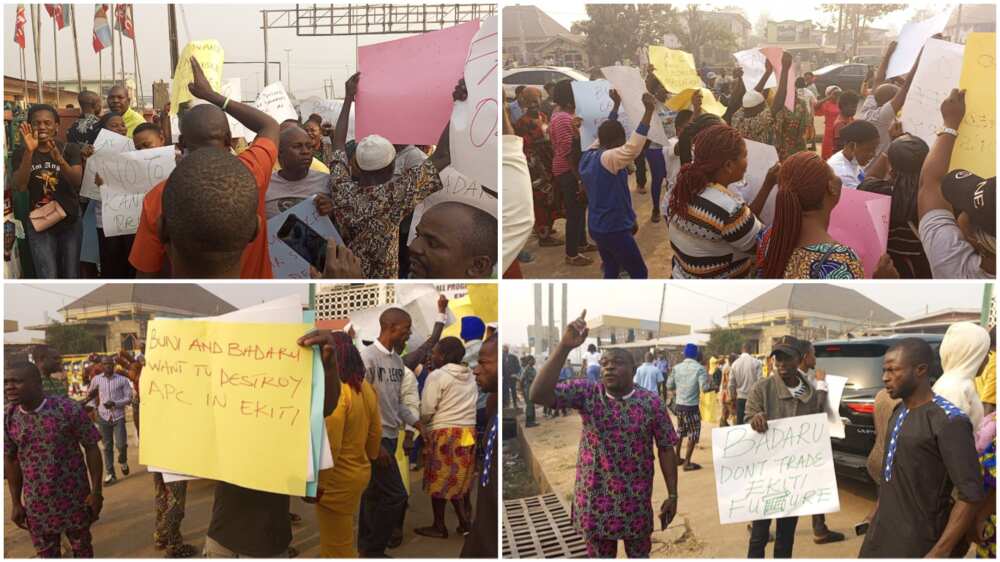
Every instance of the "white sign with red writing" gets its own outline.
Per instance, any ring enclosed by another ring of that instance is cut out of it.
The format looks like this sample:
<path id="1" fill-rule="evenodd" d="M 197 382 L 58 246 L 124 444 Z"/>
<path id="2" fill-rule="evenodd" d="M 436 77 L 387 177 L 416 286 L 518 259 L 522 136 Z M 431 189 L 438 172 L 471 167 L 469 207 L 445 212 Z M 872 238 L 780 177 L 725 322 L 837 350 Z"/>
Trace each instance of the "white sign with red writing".
<path id="1" fill-rule="evenodd" d="M 498 172 L 497 146 L 499 109 L 498 91 L 496 83 L 498 66 L 498 16 L 492 16 L 484 20 L 470 44 L 464 75 L 468 96 L 467 101 L 454 103 L 450 122 L 450 148 L 452 165 L 460 172 L 492 190 L 497 190 Z"/>

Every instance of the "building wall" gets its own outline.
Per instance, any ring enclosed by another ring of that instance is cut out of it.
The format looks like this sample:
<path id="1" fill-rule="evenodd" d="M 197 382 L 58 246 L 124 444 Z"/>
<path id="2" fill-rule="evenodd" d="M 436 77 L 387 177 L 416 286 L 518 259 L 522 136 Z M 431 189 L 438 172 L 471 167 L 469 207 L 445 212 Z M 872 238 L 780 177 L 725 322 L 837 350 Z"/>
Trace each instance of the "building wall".
<path id="1" fill-rule="evenodd" d="M 564 66 L 573 68 L 579 70 L 586 70 L 589 66 L 589 58 L 586 50 L 582 47 L 575 46 L 565 42 L 558 42 L 548 48 L 537 51 L 537 56 L 534 64 L 543 64 L 555 66 Z"/>
<path id="2" fill-rule="evenodd" d="M 390 284 L 340 284 L 321 287 L 317 295 L 315 304 L 317 316 L 320 320 L 349 317 L 350 313 L 360 310 L 374 308 L 395 302 L 395 287 Z"/>

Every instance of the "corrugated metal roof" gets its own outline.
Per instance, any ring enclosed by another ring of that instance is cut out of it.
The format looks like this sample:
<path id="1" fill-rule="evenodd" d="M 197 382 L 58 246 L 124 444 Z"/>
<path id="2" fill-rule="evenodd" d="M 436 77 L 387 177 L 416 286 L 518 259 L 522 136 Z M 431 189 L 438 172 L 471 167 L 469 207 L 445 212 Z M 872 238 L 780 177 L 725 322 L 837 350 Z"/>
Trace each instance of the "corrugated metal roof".
<path id="1" fill-rule="evenodd" d="M 142 305 L 163 307 L 176 311 L 187 312 L 195 316 L 203 316 L 218 315 L 235 311 L 235 307 L 213 293 L 196 284 L 151 283 L 131 284 L 116 283 L 103 285 L 59 310 L 63 312 L 74 309 L 93 308 L 133 303 Z"/>
<path id="2" fill-rule="evenodd" d="M 854 290 L 830 284 L 797 284 L 787 283 L 776 287 L 730 313 L 726 318 L 784 310 L 794 310 L 807 313 L 815 313 L 859 321 L 868 320 L 881 323 L 889 323 L 901 320 L 900 316 Z"/>

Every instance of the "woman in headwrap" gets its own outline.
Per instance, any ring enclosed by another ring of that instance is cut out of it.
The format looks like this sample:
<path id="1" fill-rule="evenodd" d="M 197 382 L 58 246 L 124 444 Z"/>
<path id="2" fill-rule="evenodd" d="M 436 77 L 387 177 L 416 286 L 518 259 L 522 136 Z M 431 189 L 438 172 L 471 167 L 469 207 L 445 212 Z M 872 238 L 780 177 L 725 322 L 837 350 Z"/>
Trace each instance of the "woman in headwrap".
<path id="1" fill-rule="evenodd" d="M 979 325 L 969 322 L 957 322 L 949 327 L 940 345 L 939 352 L 943 372 L 933 386 L 934 393 L 946 399 L 968 416 L 974 428 L 978 428 L 984 416 L 984 410 L 975 387 L 975 378 L 988 359 L 990 344 L 989 333 Z"/>
<path id="2" fill-rule="evenodd" d="M 563 240 L 555 236 L 553 230 L 553 222 L 562 216 L 559 210 L 558 201 L 553 186 L 551 166 L 553 157 L 552 146 L 548 138 L 548 130 L 549 120 L 547 115 L 540 111 L 542 93 L 538 88 L 527 87 L 522 90 L 520 97 L 523 114 L 513 125 L 516 134 L 523 139 L 523 148 L 528 164 L 531 179 L 535 220 L 534 228 L 540 246 L 557 246 L 563 244 Z"/>
<path id="3" fill-rule="evenodd" d="M 342 332 L 333 332 L 336 362 L 340 371 L 339 375 L 343 384 L 338 403 L 333 413 L 325 421 L 334 463 L 333 468 L 320 470 L 316 509 L 320 535 L 320 557 L 356 558 L 358 554 L 354 545 L 353 518 L 359 509 L 361 497 L 368 484 L 371 473 L 371 462 L 378 458 L 381 438 L 381 421 L 377 397 L 373 388 L 365 379 L 365 367 L 358 350 L 354 346 L 350 336 Z"/>
<path id="4" fill-rule="evenodd" d="M 749 276 L 753 268 L 752 257 L 756 249 L 757 235 L 762 225 L 744 201 L 725 187 L 743 178 L 747 167 L 747 151 L 742 136 L 733 128 L 720 123 L 701 131 L 694 139 L 694 160 L 682 166 L 670 196 L 669 217 L 669 234 L 673 255 L 673 278 L 743 278 Z"/>
<path id="5" fill-rule="evenodd" d="M 786 159 L 781 165 L 776 200 L 775 220 L 772 226 L 762 233 L 758 251 L 758 260 L 763 278 L 808 279 L 848 279 L 865 278 L 860 259 L 854 250 L 834 240 L 827 231 L 833 209 L 840 200 L 841 181 L 817 153 L 799 152 Z M 885 265 L 892 263 L 884 256 L 875 277 L 891 276 Z"/>
<path id="6" fill-rule="evenodd" d="M 879 156 L 871 169 L 884 168 L 884 160 L 888 160 L 891 170 L 886 180 L 871 174 L 861 183 L 858 189 L 892 196 L 891 205 L 888 244 L 888 254 L 902 278 L 932 278 L 931 269 L 918 234 L 917 195 L 921 168 L 929 151 L 927 144 L 920 138 L 909 134 L 904 134 L 891 142 L 887 150 Z"/>

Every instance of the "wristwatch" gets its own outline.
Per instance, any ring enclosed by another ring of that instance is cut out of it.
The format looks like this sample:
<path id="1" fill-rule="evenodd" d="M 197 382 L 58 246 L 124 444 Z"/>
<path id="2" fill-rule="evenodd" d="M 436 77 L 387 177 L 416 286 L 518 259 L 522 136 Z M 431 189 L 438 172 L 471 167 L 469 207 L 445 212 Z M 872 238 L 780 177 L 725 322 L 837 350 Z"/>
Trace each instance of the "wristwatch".
<path id="1" fill-rule="evenodd" d="M 939 130 L 938 129 L 937 135 L 946 134 L 952 135 L 953 136 L 957 138 L 958 136 L 958 131 L 955 129 L 948 127 L 944 127 Z"/>

